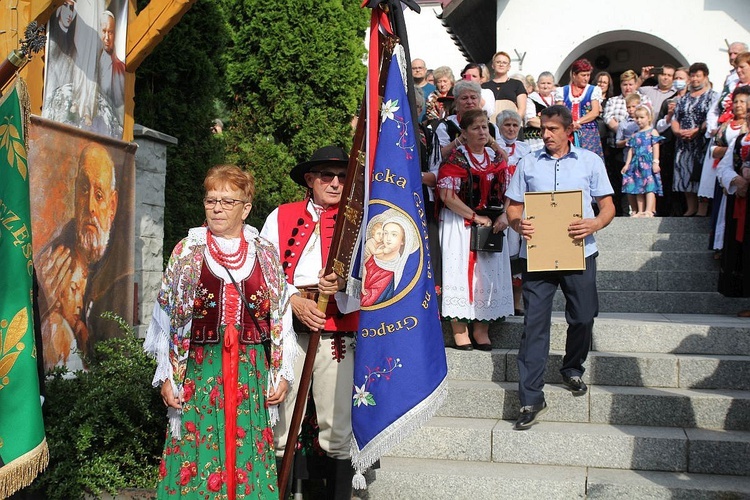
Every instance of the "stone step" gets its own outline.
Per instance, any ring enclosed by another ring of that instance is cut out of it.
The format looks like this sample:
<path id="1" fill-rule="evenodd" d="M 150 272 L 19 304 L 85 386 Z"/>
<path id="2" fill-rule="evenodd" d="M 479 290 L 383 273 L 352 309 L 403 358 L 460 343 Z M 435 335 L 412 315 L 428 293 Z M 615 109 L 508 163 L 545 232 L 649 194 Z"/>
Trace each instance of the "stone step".
<path id="1" fill-rule="evenodd" d="M 719 275 L 719 263 L 712 252 L 706 250 L 673 252 L 661 251 L 626 251 L 612 250 L 610 251 L 601 251 L 596 260 L 597 273 L 601 271 L 648 271 L 689 272 L 694 270 L 707 271 L 712 271 Z"/>
<path id="2" fill-rule="evenodd" d="M 716 292 L 718 284 L 718 274 L 715 270 L 707 271 L 645 271 L 601 270 L 597 269 L 597 289 L 601 291 L 615 291 L 628 292 L 651 291 L 689 292 Z"/>
<path id="3" fill-rule="evenodd" d="M 545 397 L 549 410 L 543 415 L 546 421 L 563 422 L 715 429 L 750 431 L 750 390 L 708 390 L 665 388 L 660 389 L 652 388 L 591 385 L 587 394 L 575 397 L 559 384 L 546 384 Z M 445 402 L 438 411 L 439 416 L 448 418 L 459 417 L 481 419 L 512 420 L 517 418 L 520 406 L 517 383 L 451 379 L 448 383 L 448 394 Z"/>
<path id="4" fill-rule="evenodd" d="M 663 313 L 604 313 L 595 320 L 592 345 L 593 351 L 610 352 L 636 352 L 719 355 L 750 355 L 750 319 L 736 317 L 734 313 L 730 315 L 675 314 Z M 503 321 L 491 323 L 490 338 L 495 349 L 518 349 L 523 331 L 523 317 L 509 317 Z M 563 312 L 553 312 L 551 324 L 551 350 L 564 351 L 567 326 Z M 454 345 L 449 322 L 443 322 L 443 332 L 446 345 Z"/>
<path id="5" fill-rule="evenodd" d="M 672 292 L 658 291 L 642 291 L 635 293 L 616 291 L 599 290 L 599 311 L 601 312 L 687 314 L 707 314 L 730 315 L 748 307 L 748 298 L 727 298 L 716 292 L 688 292 L 676 291 Z M 564 311 L 565 301 L 561 289 L 554 294 L 553 311 Z"/>
<path id="6" fill-rule="evenodd" d="M 587 499 L 621 499 L 628 498 L 649 499 L 712 500 L 750 498 L 750 477 L 735 476 L 647 471 L 587 468 Z"/>
<path id="7" fill-rule="evenodd" d="M 684 252 L 697 252 L 710 250 L 708 233 L 656 233 L 652 232 L 621 234 L 623 233 L 611 232 L 608 228 L 596 234 L 597 247 L 602 253 L 617 252 L 648 251 Z"/>
<path id="8" fill-rule="evenodd" d="M 633 498 L 657 500 L 709 500 L 750 498 L 750 477 L 609 469 L 585 467 L 530 465 L 405 458 L 383 457 L 380 468 L 368 474 L 368 490 L 355 491 L 355 497 L 364 500 L 389 500 L 398 499 L 421 500 L 452 500 L 475 499 L 519 500 L 556 499 L 567 500 L 577 498 L 600 499 L 616 499 Z"/>
<path id="9" fill-rule="evenodd" d="M 666 234 L 683 233 L 701 233 L 707 236 L 711 229 L 709 218 L 655 217 L 657 218 L 646 218 L 616 217 L 608 226 L 597 234 L 597 236 L 606 234 L 621 234 L 626 237 L 632 234 L 643 233 L 655 234 L 658 233 Z"/>
<path id="10" fill-rule="evenodd" d="M 590 353 L 586 366 L 584 381 L 589 384 L 621 386 L 679 388 L 726 389 L 744 390 L 750 388 L 750 356 L 714 355 L 688 355 L 653 353 L 612 353 L 596 351 Z M 518 351 L 514 349 L 498 349 L 488 353 L 477 351 L 467 352 L 447 349 L 449 378 L 457 380 L 485 380 L 517 382 L 519 377 L 516 359 Z M 549 355 L 545 376 L 545 383 L 562 383 L 560 372 L 564 351 L 552 350 Z"/>
<path id="11" fill-rule="evenodd" d="M 384 457 L 381 461 L 381 467 L 369 474 L 367 490 L 354 491 L 356 497 L 362 500 L 392 500 L 396 499 L 423 500 L 504 499 L 535 500 L 542 498 L 548 500 L 566 500 L 585 497 L 586 481 L 586 467 L 535 466 L 486 462 Z"/>
<path id="12" fill-rule="evenodd" d="M 499 421 L 492 433 L 492 460 L 498 462 L 575 466 L 620 469 L 677 472 L 690 472 L 699 474 L 750 475 L 750 461 L 739 458 L 750 456 L 750 433 L 738 431 L 710 431 L 698 429 L 680 429 L 659 427 L 599 425 L 556 422 L 543 423 L 526 432 L 513 431 L 513 422 Z"/>
<path id="13" fill-rule="evenodd" d="M 512 464 L 549 465 L 713 474 L 750 476 L 750 462 L 743 458 L 750 456 L 750 432 L 621 425 L 589 424 L 545 421 L 545 414 L 539 424 L 528 431 L 512 430 L 513 422 L 504 420 L 436 417 L 389 452 L 387 456 L 447 460 L 489 461 Z"/>

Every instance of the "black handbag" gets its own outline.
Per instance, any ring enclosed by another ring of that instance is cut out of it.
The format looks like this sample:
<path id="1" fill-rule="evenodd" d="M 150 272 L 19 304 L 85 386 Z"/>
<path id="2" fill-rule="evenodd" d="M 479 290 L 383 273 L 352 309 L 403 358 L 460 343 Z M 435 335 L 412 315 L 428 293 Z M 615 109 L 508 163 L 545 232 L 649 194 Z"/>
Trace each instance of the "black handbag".
<path id="1" fill-rule="evenodd" d="M 503 230 L 495 234 L 492 227 L 471 225 L 471 229 L 470 250 L 474 251 L 493 252 L 502 252 L 504 234 Z"/>
<path id="2" fill-rule="evenodd" d="M 470 228 L 470 251 L 497 252 L 502 252 L 503 246 L 504 231 L 494 233 L 492 227 L 472 225 Z M 493 221 L 505 211 L 502 205 L 498 207 L 489 207 L 484 210 L 477 210 L 477 214 L 488 216 Z M 468 195 L 469 199 L 469 205 L 474 209 L 473 194 L 473 178 L 469 170 L 469 191 Z"/>

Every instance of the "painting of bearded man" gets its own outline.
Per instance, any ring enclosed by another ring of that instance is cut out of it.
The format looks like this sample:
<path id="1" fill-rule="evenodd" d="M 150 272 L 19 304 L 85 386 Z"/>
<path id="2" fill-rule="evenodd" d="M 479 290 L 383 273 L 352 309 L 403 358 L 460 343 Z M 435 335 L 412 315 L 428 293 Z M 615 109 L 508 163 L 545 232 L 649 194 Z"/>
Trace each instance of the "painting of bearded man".
<path id="1" fill-rule="evenodd" d="M 71 370 L 85 368 L 96 341 L 119 335 L 116 323 L 100 317 L 103 311 L 114 311 L 130 323 L 133 308 L 133 154 L 126 152 L 134 147 L 120 141 L 105 139 L 62 125 L 36 118 L 32 123 L 45 125 L 32 127 L 30 151 L 32 206 L 32 229 L 34 233 L 35 265 L 40 287 L 40 308 L 45 367 L 65 366 Z M 56 166 L 62 170 L 50 176 L 43 173 Z M 72 217 L 66 218 L 61 215 L 71 212 Z M 62 164 L 52 162 L 53 158 L 60 159 Z"/>

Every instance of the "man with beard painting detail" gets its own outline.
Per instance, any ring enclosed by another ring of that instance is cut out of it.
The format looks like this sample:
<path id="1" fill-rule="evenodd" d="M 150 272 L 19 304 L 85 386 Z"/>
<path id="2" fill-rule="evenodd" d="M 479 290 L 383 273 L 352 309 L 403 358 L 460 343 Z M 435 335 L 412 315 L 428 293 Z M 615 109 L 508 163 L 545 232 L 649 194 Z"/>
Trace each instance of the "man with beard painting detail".
<path id="1" fill-rule="evenodd" d="M 99 314 L 105 310 L 116 310 L 111 303 L 104 307 L 96 303 L 116 282 L 115 275 L 107 264 L 111 257 L 107 250 L 118 204 L 114 163 L 106 149 L 98 144 L 91 143 L 85 147 L 80 154 L 75 185 L 74 218 L 64 226 L 58 236 L 42 250 L 37 261 L 41 290 L 42 333 L 45 347 L 44 351 L 45 367 L 50 368 L 57 365 L 65 365 L 72 370 L 83 368 L 82 355 L 90 355 L 93 351 L 94 339 L 104 337 L 104 332 L 92 327 L 100 321 Z M 121 303 L 126 301 L 120 296 Z"/>

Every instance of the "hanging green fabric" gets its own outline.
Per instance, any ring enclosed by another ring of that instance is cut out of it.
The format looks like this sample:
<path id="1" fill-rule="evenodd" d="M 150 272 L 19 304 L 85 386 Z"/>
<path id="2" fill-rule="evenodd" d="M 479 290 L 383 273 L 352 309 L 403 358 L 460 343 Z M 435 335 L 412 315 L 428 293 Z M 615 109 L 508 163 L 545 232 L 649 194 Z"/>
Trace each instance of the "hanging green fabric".
<path id="1" fill-rule="evenodd" d="M 49 458 L 41 410 L 32 309 L 32 284 L 33 270 L 28 166 L 26 148 L 28 116 L 28 98 L 24 83 L 19 79 L 0 101 L 0 209 L 0 323 L 0 498 L 6 498 L 16 491 L 30 484 L 47 465 Z"/>

